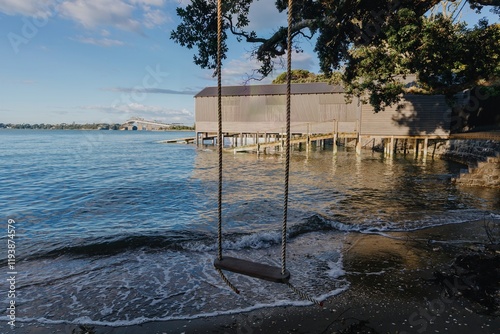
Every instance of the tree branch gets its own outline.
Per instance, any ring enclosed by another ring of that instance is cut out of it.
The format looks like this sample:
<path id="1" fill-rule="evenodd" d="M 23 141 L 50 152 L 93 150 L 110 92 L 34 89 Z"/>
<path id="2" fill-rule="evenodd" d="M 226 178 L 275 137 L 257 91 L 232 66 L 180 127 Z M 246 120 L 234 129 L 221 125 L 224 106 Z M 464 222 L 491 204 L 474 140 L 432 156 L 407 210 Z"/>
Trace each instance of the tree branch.
<path id="1" fill-rule="evenodd" d="M 236 36 L 239 36 L 245 38 L 246 42 L 253 43 L 264 43 L 268 40 L 264 38 L 259 38 L 254 36 L 255 32 L 248 33 L 244 31 L 241 30 L 239 31 L 235 28 L 231 18 L 227 16 L 223 16 L 229 23 L 229 28 L 232 34 Z"/>

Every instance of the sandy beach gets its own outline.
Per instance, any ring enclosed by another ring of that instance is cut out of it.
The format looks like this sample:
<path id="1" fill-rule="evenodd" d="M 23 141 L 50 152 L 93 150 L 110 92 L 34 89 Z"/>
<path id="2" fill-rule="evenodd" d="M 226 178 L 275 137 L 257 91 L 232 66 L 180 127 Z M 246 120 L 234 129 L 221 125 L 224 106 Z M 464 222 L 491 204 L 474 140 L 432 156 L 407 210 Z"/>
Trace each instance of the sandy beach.
<path id="1" fill-rule="evenodd" d="M 149 333 L 447 333 L 499 333 L 500 323 L 499 300 L 499 281 L 500 255 L 498 250 L 492 249 L 484 227 L 484 220 L 436 227 L 410 232 L 393 232 L 382 235 L 353 233 L 347 234 L 343 253 L 346 276 L 351 285 L 347 291 L 325 301 L 323 308 L 317 306 L 268 308 L 245 313 L 179 321 L 151 322 L 129 327 L 83 326 L 64 324 L 45 324 L 19 323 L 14 333 L 124 333 L 128 334 Z"/>

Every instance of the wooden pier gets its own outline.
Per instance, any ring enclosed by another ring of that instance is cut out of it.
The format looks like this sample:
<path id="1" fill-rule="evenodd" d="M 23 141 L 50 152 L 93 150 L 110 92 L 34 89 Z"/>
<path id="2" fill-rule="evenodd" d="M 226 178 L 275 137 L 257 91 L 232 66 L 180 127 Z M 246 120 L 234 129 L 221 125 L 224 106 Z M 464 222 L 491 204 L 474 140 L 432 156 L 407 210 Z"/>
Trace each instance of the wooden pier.
<path id="1" fill-rule="evenodd" d="M 449 135 L 409 135 L 405 136 L 361 135 L 357 132 L 304 133 L 292 132 L 290 143 L 292 150 L 297 149 L 308 152 L 313 149 L 325 149 L 327 145 L 331 148 L 335 155 L 338 150 L 338 146 L 351 147 L 355 149 L 356 154 L 360 155 L 363 149 L 368 149 L 382 151 L 387 157 L 393 157 L 398 151 L 404 155 L 411 154 L 416 158 L 421 158 L 425 160 L 428 155 L 434 156 L 437 146 L 441 142 L 451 139 Z M 224 151 L 235 153 L 278 154 L 283 153 L 286 142 L 286 135 L 278 132 L 276 133 L 224 133 L 222 137 L 224 142 Z M 196 140 L 197 145 L 216 145 L 217 141 L 217 136 L 212 133 L 198 133 Z"/>
<path id="2" fill-rule="evenodd" d="M 267 153 L 268 151 L 281 152 L 286 144 L 286 135 L 281 135 L 273 138 L 275 139 L 272 141 L 258 142 L 253 144 L 240 146 L 234 146 L 230 148 L 226 148 L 225 151 L 237 153 L 240 152 L 246 152 Z M 325 134 L 303 135 L 302 134 L 293 136 L 290 140 L 290 145 L 298 145 L 300 148 L 303 143 L 308 151 L 311 145 L 314 141 L 318 145 L 324 146 L 324 142 L 327 140 L 332 140 L 335 148 L 337 140 L 339 137 L 339 133 L 329 133 Z M 357 139 L 357 134 L 355 133 L 344 133 L 340 134 L 340 138 L 348 138 Z"/>
<path id="3" fill-rule="evenodd" d="M 176 143 L 178 144 L 183 143 L 185 144 L 194 143 L 196 139 L 196 137 L 184 137 L 186 138 L 170 139 L 159 141 L 159 143 Z"/>

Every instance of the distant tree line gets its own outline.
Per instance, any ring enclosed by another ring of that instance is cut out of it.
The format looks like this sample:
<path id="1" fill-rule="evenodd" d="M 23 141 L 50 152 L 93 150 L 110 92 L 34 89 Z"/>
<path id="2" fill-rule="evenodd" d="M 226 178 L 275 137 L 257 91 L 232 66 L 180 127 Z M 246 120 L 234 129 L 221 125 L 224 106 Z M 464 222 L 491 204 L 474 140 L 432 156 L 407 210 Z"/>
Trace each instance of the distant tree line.
<path id="1" fill-rule="evenodd" d="M 190 126 L 182 125 L 174 124 L 176 125 L 172 125 L 167 129 L 170 130 L 194 130 L 195 128 L 194 126 Z"/>
<path id="2" fill-rule="evenodd" d="M 57 124 L 47 124 L 43 123 L 39 124 L 25 124 L 27 123 L 20 124 L 4 123 L 0 123 L 0 129 L 25 129 L 58 130 L 120 130 L 121 124 L 94 123 L 80 124 L 73 123 L 69 124 L 65 123 Z M 189 126 L 176 124 L 169 127 L 161 130 L 194 130 L 194 126 Z"/>
<path id="3" fill-rule="evenodd" d="M 70 124 L 65 123 L 57 124 L 47 124 L 43 123 L 39 124 L 28 124 L 26 123 L 20 124 L 4 123 L 0 123 L 0 128 L 15 129 L 32 129 L 55 130 L 117 130 L 120 128 L 120 124 L 93 123 L 81 124 L 72 123 Z"/>

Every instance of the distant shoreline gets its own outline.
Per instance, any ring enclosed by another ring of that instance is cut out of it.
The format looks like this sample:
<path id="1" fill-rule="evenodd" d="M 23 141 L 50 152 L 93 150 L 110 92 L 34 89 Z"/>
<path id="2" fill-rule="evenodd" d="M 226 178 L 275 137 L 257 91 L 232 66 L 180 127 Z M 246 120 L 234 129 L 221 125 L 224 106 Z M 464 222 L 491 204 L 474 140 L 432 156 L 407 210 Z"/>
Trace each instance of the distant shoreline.
<path id="1" fill-rule="evenodd" d="M 31 130 L 52 131 L 107 131 L 128 132 L 140 132 L 138 133 L 147 132 L 192 132 L 196 130 L 192 129 L 176 129 L 154 130 L 125 130 L 103 129 L 90 129 L 86 128 L 76 129 L 35 129 L 27 128 L 23 129 L 13 128 L 0 128 L 0 131 L 5 130 L 21 130 L 19 131 L 27 130 Z"/>
<path id="2" fill-rule="evenodd" d="M 27 124 L 13 125 L 4 126 L 6 125 L 0 123 L 0 130 L 49 130 L 47 131 L 56 130 L 74 130 L 97 131 L 119 131 L 142 132 L 163 132 L 176 131 L 174 132 L 183 131 L 188 132 L 195 131 L 195 127 L 183 126 L 174 126 L 173 128 L 158 130 L 120 130 L 120 124 L 112 125 L 105 125 L 99 124 L 99 126 L 91 124 L 83 124 L 59 125 L 43 124 L 43 126 L 31 125 Z"/>

